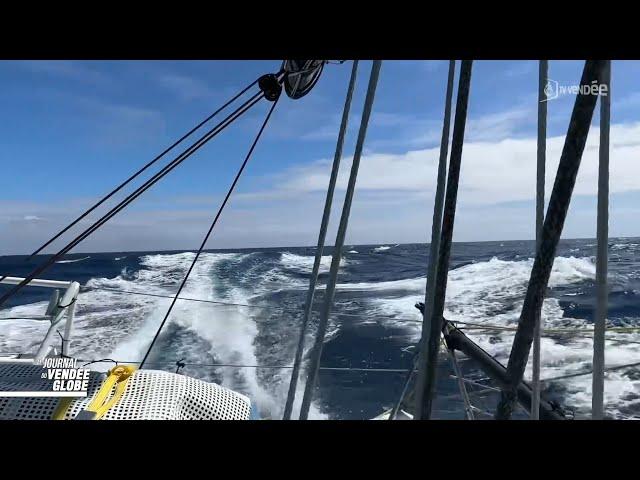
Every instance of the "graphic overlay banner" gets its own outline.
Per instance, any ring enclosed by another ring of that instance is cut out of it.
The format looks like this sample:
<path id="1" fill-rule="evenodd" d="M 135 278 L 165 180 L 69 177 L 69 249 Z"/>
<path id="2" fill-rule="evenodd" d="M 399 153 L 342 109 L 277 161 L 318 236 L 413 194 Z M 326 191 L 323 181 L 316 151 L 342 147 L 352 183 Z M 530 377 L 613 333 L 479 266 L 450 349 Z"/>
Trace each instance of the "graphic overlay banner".
<path id="1" fill-rule="evenodd" d="M 11 385 L 15 389 L 8 389 L 9 385 L 4 384 L 0 391 L 0 397 L 86 397 L 87 393 L 90 375 L 90 369 L 78 367 L 77 359 L 70 357 L 48 357 L 36 364 L 25 364 L 24 368 L 29 368 L 33 372 L 18 380 Z"/>

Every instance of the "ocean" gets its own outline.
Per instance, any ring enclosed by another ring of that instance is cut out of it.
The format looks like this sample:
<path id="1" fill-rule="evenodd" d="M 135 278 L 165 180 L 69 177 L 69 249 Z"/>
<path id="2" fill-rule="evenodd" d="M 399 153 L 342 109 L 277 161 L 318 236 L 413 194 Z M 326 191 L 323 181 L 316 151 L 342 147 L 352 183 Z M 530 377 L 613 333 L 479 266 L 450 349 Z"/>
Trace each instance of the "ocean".
<path id="1" fill-rule="evenodd" d="M 149 358 L 149 367 L 175 372 L 177 360 L 187 365 L 180 371 L 203 380 L 216 382 L 248 395 L 257 406 L 262 418 L 282 417 L 315 247 L 209 250 L 202 255 L 181 295 L 190 299 L 178 301 Z M 428 244 L 351 245 L 344 247 L 335 298 L 310 419 L 371 419 L 393 406 L 398 398 L 420 334 L 421 316 L 413 304 L 424 299 Z M 70 354 L 85 361 L 111 359 L 127 363 L 141 360 L 175 292 L 195 254 L 183 251 L 70 254 L 52 267 L 42 278 L 78 281 L 83 286 L 78 301 Z M 534 256 L 534 242 L 530 241 L 454 243 L 450 266 L 445 317 L 453 321 L 516 327 Z M 591 329 L 595 305 L 595 239 L 561 240 L 543 309 L 544 328 Z M 640 326 L 640 239 L 634 238 L 609 239 L 609 322 L 616 326 Z M 43 315 L 51 292 L 45 288 L 25 288 L 0 311 L 0 353 L 32 352 L 45 333 L 48 321 L 30 318 Z M 589 334 L 544 336 L 541 343 L 543 380 L 590 371 L 593 345 Z M 609 371 L 604 385 L 607 416 L 620 419 L 640 418 L 640 372 L 636 366 Z M 591 403 L 591 374 L 545 382 L 543 393 L 576 418 L 589 418 Z M 438 396 L 434 418 L 463 419 L 464 410 L 448 356 L 441 354 L 438 372 Z M 606 362 L 608 367 L 640 362 L 640 333 L 613 333 L 607 335 Z M 514 332 L 467 329 L 466 334 L 506 366 Z M 332 249 L 324 251 L 311 325 L 307 335 L 307 356 L 323 298 Z M 23 256 L 4 256 L 0 258 L 0 274 L 23 276 L 46 258 L 41 256 L 27 262 Z M 491 384 L 472 361 L 459 357 L 470 391 L 486 390 Z M 491 418 L 498 396 L 493 392 L 471 396 L 478 418 Z M 303 369 L 294 414 L 296 418 L 304 387 L 305 373 Z M 91 368 L 108 369 L 110 361 L 94 363 Z M 530 362 L 524 377 L 531 378 Z"/>

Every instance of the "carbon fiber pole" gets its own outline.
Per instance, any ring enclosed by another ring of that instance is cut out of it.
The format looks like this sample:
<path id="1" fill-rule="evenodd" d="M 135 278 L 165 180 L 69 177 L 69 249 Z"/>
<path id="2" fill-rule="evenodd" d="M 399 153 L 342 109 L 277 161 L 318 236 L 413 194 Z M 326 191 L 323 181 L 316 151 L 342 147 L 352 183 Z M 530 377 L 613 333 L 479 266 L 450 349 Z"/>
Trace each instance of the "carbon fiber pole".
<path id="1" fill-rule="evenodd" d="M 329 184 L 326 197 L 313 267 L 310 279 L 302 322 L 296 351 L 287 399 L 283 416 L 283 420 L 290 420 L 296 393 L 297 384 L 304 347 L 305 335 L 314 299 L 314 294 L 328 226 L 336 183 L 342 155 L 344 140 L 347 128 L 352 98 L 357 75 L 358 60 L 354 60 L 342 117 Z"/>
<path id="2" fill-rule="evenodd" d="M 600 95 L 600 138 L 597 217 L 597 243 L 596 276 L 597 304 L 594 325 L 594 342 L 592 392 L 592 419 L 604 419 L 604 384 L 605 362 L 605 329 L 608 310 L 608 290 L 607 281 L 608 259 L 608 219 L 609 173 L 609 152 L 611 76 L 611 62 L 607 61 L 603 70 L 601 85 L 607 85 L 606 95 Z"/>
<path id="3" fill-rule="evenodd" d="M 368 124 L 371 113 L 382 61 L 374 60 L 372 67 L 358 137 L 342 211 L 334 248 L 328 281 L 326 286 L 324 302 L 315 339 L 314 348 L 310 361 L 308 378 L 306 384 L 299 418 L 303 421 L 307 419 L 318 373 L 324 339 L 335 292 L 338 271 L 348 223 L 354 192 Z"/>
<path id="4" fill-rule="evenodd" d="M 539 65 L 538 113 L 537 148 L 536 203 L 536 252 L 540 247 L 541 237 L 544 219 L 545 170 L 546 156 L 547 104 L 547 98 L 545 90 L 548 76 L 548 60 L 540 60 Z M 540 390 L 540 368 L 541 316 L 537 317 L 534 332 L 533 355 L 532 390 L 531 420 L 539 420 Z"/>
<path id="5" fill-rule="evenodd" d="M 415 389 L 416 393 L 414 410 L 414 419 L 421 418 L 423 392 L 426 378 L 426 363 L 431 314 L 433 308 L 435 283 L 437 273 L 438 257 L 440 246 L 443 209 L 447 170 L 447 159 L 449 143 L 451 112 L 455 70 L 455 60 L 450 60 L 449 67 L 445 103 L 444 117 L 440 148 L 440 153 L 433 213 L 432 218 L 432 227 L 427 278 L 427 283 L 425 291 L 425 308 L 423 314 L 422 333 L 419 345 L 417 365 L 419 366 Z M 397 413 L 397 408 L 391 413 L 394 417 Z M 411 373 L 407 380 L 407 382 L 411 379 Z M 398 401 L 398 408 L 402 402 Z"/>
<path id="6" fill-rule="evenodd" d="M 428 343 L 424 346 L 426 350 L 425 360 L 421 366 L 421 371 L 424 376 L 423 388 L 416 388 L 416 411 L 421 412 L 413 418 L 427 420 L 431 417 L 432 404 L 434 399 L 440 338 L 443 322 L 443 315 L 449 264 L 455 217 L 460 170 L 472 70 L 472 60 L 462 60 L 459 81 L 450 160 L 443 216 L 440 247 L 438 254 L 438 263 L 433 295 L 433 308 L 430 315 Z"/>
<path id="7" fill-rule="evenodd" d="M 567 213 L 598 96 L 590 93 L 591 83 L 601 79 L 604 61 L 589 60 L 585 64 L 580 84 L 580 92 L 576 99 L 558 168 L 543 227 L 541 244 L 536 254 L 524 302 L 507 367 L 507 383 L 504 388 L 495 415 L 495 419 L 510 419 L 516 400 L 518 386 L 522 381 L 531 348 L 536 320 L 540 314 L 556 251 Z"/>

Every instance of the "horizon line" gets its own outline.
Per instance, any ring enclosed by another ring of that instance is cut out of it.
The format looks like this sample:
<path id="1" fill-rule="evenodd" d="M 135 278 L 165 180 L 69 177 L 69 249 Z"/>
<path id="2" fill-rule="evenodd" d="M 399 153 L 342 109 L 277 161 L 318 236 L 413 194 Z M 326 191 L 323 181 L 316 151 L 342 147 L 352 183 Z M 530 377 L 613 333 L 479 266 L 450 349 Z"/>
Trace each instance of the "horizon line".
<path id="1" fill-rule="evenodd" d="M 83 255 L 112 253 L 135 254 L 152 252 L 159 253 L 173 253 L 196 252 L 197 248 L 190 249 L 180 248 L 175 249 L 149 250 L 119 250 L 91 251 L 81 251 L 72 253 L 64 256 L 63 258 L 73 255 Z M 318 245 L 300 245 L 296 246 L 290 245 L 284 246 L 258 247 L 242 247 L 206 248 L 202 252 L 217 251 L 246 250 L 269 249 L 303 248 L 316 249 Z M 430 242 L 408 242 L 404 243 L 394 242 L 375 242 L 373 243 L 352 243 L 348 245 L 355 247 L 368 246 L 381 246 L 393 244 L 398 245 L 430 245 Z M 453 244 L 484 243 L 511 242 L 535 242 L 535 239 L 506 239 L 504 240 L 488 240 L 466 241 L 454 241 Z M 572 238 L 561 238 L 560 241 L 584 240 L 596 240 L 596 237 L 576 237 Z M 629 239 L 640 238 L 640 236 L 616 236 L 608 238 L 610 239 Z M 19 256 L 28 256 L 31 254 L 0 254 L 0 258 L 4 257 Z M 53 255 L 53 253 L 40 253 L 36 257 Z M 334 248 L 334 245 L 325 245 L 324 248 Z"/>

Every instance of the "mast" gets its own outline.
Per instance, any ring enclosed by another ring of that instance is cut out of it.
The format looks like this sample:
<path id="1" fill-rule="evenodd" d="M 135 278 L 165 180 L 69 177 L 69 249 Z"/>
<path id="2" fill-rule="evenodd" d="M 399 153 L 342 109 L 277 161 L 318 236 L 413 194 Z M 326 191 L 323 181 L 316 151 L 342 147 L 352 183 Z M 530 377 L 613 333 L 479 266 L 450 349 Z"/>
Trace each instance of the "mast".
<path id="1" fill-rule="evenodd" d="M 536 194 L 536 253 L 540 247 L 542 231 L 544 219 L 545 174 L 546 152 L 547 108 L 547 98 L 545 90 L 548 76 L 548 60 L 540 60 L 539 67 L 538 110 L 537 149 L 537 171 Z M 541 315 L 537 315 L 534 331 L 533 354 L 532 392 L 531 420 L 539 420 L 540 390 L 540 360 L 541 324 Z"/>
<path id="2" fill-rule="evenodd" d="M 454 224 L 463 145 L 472 70 L 472 60 L 463 60 L 461 64 L 453 134 L 450 161 L 444 207 L 440 246 L 438 254 L 438 264 L 435 278 L 433 298 L 433 307 L 428 321 L 424 320 L 423 325 L 429 325 L 428 339 L 421 350 L 422 354 L 416 387 L 415 419 L 430 419 L 432 404 L 435 393 L 436 373 L 442 324 L 450 254 L 452 242 Z"/>
<path id="3" fill-rule="evenodd" d="M 444 199 L 447 168 L 447 159 L 449 143 L 451 110 L 456 60 L 450 60 L 446 87 L 444 117 L 440 148 L 432 223 L 431 241 L 429 245 L 429 258 L 425 296 L 425 309 L 423 313 L 422 336 L 411 362 L 411 369 L 407 375 L 401 394 L 396 404 L 390 413 L 389 420 L 393 420 L 397 414 L 404 399 L 418 363 L 423 364 L 423 349 L 427 344 L 427 334 L 430 330 L 430 314 L 433 304 L 434 283 L 436 276 L 442 221 L 442 214 Z M 423 382 L 423 375 L 420 379 L 421 385 Z"/>
<path id="4" fill-rule="evenodd" d="M 332 168 L 317 245 L 313 268 L 311 274 L 299 337 L 294 362 L 287 399 L 283 416 L 283 420 L 290 420 L 292 412 L 304 347 L 305 336 L 313 304 L 315 291 L 321 259 L 323 254 L 325 239 L 331 212 L 332 203 L 340 165 L 345 135 L 347 129 L 351 103 L 357 75 L 358 60 L 354 60 L 342 117 Z"/>
<path id="5" fill-rule="evenodd" d="M 541 243 L 535 258 L 522 310 L 507 367 L 508 384 L 502 393 L 502 397 L 496 412 L 496 419 L 510 419 L 516 399 L 517 389 L 522 380 L 533 339 L 533 332 L 536 321 L 540 314 L 557 247 L 563 228 L 590 126 L 597 99 L 596 95 L 587 94 L 592 83 L 602 78 L 603 61 L 589 60 L 585 64 L 580 84 L 580 92 L 576 99 L 558 168 L 543 227 Z"/>
<path id="6" fill-rule="evenodd" d="M 605 334 L 608 300 L 607 272 L 608 266 L 608 214 L 609 178 L 609 154 L 611 61 L 606 61 L 602 73 L 600 103 L 600 135 L 597 218 L 597 247 L 596 270 L 596 288 L 597 294 L 594 324 L 594 341 L 592 391 L 592 419 L 603 419 L 604 415 Z M 605 86 L 606 91 L 602 91 Z"/>
<path id="7" fill-rule="evenodd" d="M 361 158 L 368 125 L 373 105 L 381 64 L 381 60 L 374 60 L 372 66 L 360 127 L 342 212 L 333 252 L 329 278 L 327 282 L 323 306 L 315 339 L 314 348 L 309 367 L 309 375 L 306 384 L 299 418 L 303 421 L 307 419 L 319 368 L 323 345 L 336 287 L 338 271 L 343 247 Z"/>

